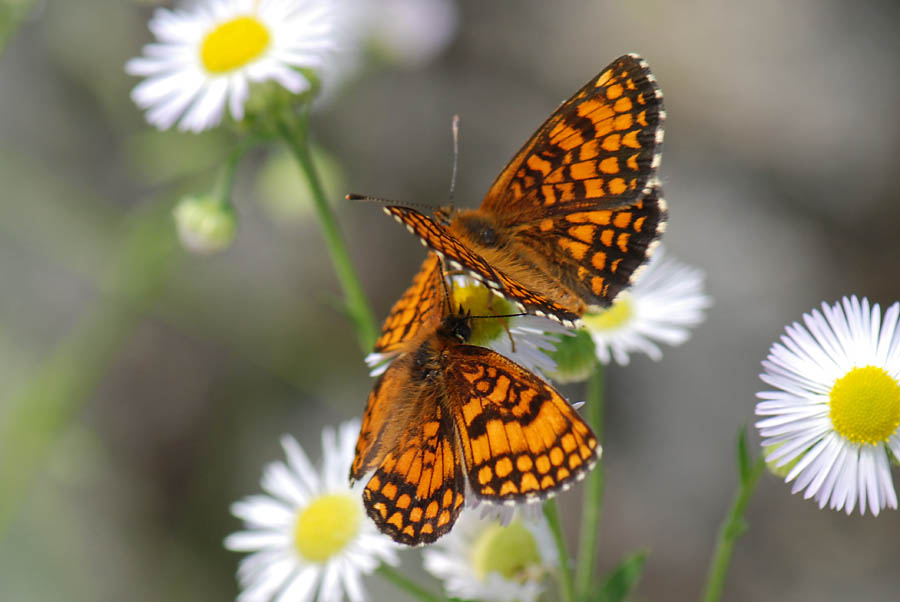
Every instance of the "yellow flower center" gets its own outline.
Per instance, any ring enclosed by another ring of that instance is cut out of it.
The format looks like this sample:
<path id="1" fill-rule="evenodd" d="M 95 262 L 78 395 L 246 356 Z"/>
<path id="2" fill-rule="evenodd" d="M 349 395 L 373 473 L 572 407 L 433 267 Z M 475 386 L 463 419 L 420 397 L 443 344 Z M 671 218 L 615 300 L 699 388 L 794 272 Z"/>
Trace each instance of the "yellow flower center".
<path id="1" fill-rule="evenodd" d="M 629 321 L 633 315 L 633 307 L 630 300 L 627 296 L 623 295 L 618 297 L 611 307 L 599 311 L 595 313 L 589 313 L 584 315 L 583 319 L 589 330 L 613 330 L 618 328 Z"/>
<path id="2" fill-rule="evenodd" d="M 357 535 L 363 518 L 359 503 L 351 494 L 328 494 L 317 498 L 298 515 L 294 530 L 294 541 L 300 556 L 309 561 L 322 563 L 343 550 Z"/>
<path id="3" fill-rule="evenodd" d="M 201 48 L 201 61 L 208 72 L 216 74 L 228 72 L 243 66 L 260 56 L 270 44 L 270 33 L 262 23 L 252 16 L 242 16 L 222 24 L 205 36 Z"/>
<path id="4" fill-rule="evenodd" d="M 874 366 L 855 368 L 836 381 L 830 392 L 830 419 L 836 431 L 847 440 L 853 443 L 865 445 L 873 445 L 886 442 L 891 435 L 896 432 L 900 423 L 900 384 L 880 367 Z"/>
<path id="5" fill-rule="evenodd" d="M 460 305 L 473 316 L 483 316 L 506 315 L 517 312 L 512 304 L 500 297 L 494 294 L 485 286 L 476 284 L 454 288 L 452 301 L 454 312 Z M 501 336 L 505 336 L 505 330 L 509 322 L 509 318 L 498 318 L 496 319 L 475 319 L 471 321 L 471 335 L 468 342 L 473 345 L 486 346 L 492 341 Z"/>
<path id="6" fill-rule="evenodd" d="M 487 528 L 479 535 L 472 548 L 471 559 L 476 575 L 483 581 L 489 573 L 496 572 L 508 579 L 525 579 L 531 567 L 540 564 L 541 559 L 536 541 L 532 533 L 519 521 L 514 521 L 506 527 L 497 524 Z"/>

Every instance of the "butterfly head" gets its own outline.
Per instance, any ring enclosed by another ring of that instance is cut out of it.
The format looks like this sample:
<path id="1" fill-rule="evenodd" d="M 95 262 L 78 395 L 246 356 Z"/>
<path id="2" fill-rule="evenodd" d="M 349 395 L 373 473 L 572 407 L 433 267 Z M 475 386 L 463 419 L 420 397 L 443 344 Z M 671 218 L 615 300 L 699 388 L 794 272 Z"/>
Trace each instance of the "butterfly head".
<path id="1" fill-rule="evenodd" d="M 433 215 L 437 222 L 446 227 L 449 226 L 456 212 L 453 206 L 449 205 L 445 205 L 434 210 Z"/>
<path id="2" fill-rule="evenodd" d="M 440 329 L 440 333 L 461 343 L 465 343 L 470 340 L 472 332 L 470 311 L 466 310 L 460 305 L 457 312 L 447 315 L 443 320 Z"/>

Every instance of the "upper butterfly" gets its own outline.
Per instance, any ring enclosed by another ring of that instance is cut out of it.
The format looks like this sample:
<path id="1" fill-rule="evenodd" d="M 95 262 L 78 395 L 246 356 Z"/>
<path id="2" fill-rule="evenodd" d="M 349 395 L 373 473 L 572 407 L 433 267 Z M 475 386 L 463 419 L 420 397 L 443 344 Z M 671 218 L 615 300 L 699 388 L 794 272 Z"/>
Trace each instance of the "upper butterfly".
<path id="1" fill-rule="evenodd" d="M 500 173 L 477 210 L 438 209 L 433 218 L 407 207 L 390 206 L 385 209 L 456 269 L 464 270 L 518 305 L 525 312 L 551 317 L 573 327 L 589 306 L 609 307 L 617 293 L 629 285 L 637 268 L 648 258 L 654 242 L 664 228 L 666 209 L 655 174 L 660 162 L 664 115 L 661 92 L 645 61 L 633 54 L 619 57 L 554 112 Z"/>
<path id="2" fill-rule="evenodd" d="M 400 543 L 415 545 L 432 542 L 451 529 L 462 509 L 467 489 L 479 500 L 500 503 L 536 501 L 558 491 L 584 475 L 601 452 L 597 440 L 583 419 L 549 383 L 492 350 L 467 344 L 473 319 L 464 312 L 450 312 L 444 289 L 446 285 L 438 257 L 431 252 L 410 287 L 392 309 L 375 349 L 399 353 L 377 381 L 368 399 L 350 475 L 353 481 L 373 471 L 363 491 L 364 506 L 379 528 Z"/>

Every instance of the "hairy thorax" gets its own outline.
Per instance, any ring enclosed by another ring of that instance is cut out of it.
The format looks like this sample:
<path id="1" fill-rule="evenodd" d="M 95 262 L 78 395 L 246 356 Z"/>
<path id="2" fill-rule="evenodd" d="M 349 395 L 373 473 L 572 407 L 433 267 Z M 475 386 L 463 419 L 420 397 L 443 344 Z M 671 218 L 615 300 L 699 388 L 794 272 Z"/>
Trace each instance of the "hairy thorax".
<path id="1" fill-rule="evenodd" d="M 546 253 L 541 249 L 534 249 L 526 242 L 518 239 L 515 231 L 497 223 L 491 216 L 476 210 L 452 212 L 442 208 L 438 213 L 438 219 L 447 219 L 449 230 L 457 237 L 464 240 L 494 268 L 529 288 L 538 292 L 580 315 L 585 309 L 584 300 L 561 282 L 562 278 L 561 266 L 548 261 Z"/>
<path id="2" fill-rule="evenodd" d="M 481 211 L 461 211 L 455 215 L 450 224 L 450 230 L 483 247 L 494 249 L 504 247 L 507 242 L 502 236 L 500 231 L 492 219 Z"/>

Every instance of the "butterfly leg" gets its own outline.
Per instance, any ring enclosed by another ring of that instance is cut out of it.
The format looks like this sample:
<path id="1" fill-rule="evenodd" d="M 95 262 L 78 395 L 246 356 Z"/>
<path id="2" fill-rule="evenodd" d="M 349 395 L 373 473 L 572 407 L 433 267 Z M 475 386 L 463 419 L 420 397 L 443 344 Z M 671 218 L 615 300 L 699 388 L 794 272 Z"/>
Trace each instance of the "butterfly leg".
<path id="1" fill-rule="evenodd" d="M 503 327 L 506 332 L 511 344 L 511 352 L 516 354 L 516 349 L 515 340 L 508 325 L 508 322 L 504 321 L 503 323 Z"/>

